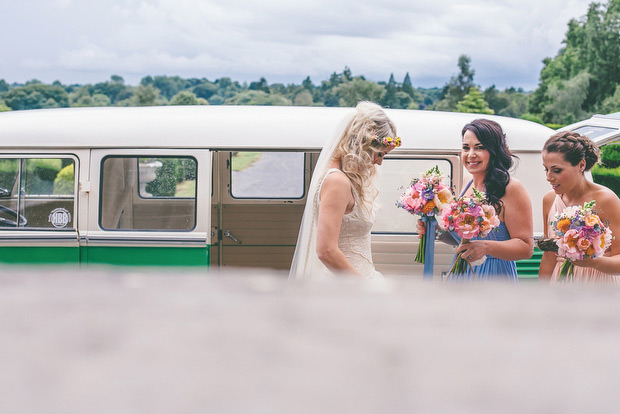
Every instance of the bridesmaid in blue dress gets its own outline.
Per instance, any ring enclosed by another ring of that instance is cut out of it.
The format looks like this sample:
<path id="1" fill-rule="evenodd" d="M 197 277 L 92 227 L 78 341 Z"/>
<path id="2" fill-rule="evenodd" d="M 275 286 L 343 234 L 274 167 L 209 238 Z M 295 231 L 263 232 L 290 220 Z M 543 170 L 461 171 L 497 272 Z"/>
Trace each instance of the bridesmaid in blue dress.
<path id="1" fill-rule="evenodd" d="M 472 177 L 460 196 L 473 197 L 473 188 L 479 191 L 484 191 L 500 218 L 500 226 L 492 231 L 484 238 L 476 237 L 471 242 L 457 247 L 457 254 L 462 252 L 462 257 L 469 262 L 476 262 L 486 255 L 486 260 L 480 266 L 472 266 L 477 279 L 499 279 L 517 281 L 516 260 L 526 259 L 532 256 L 534 247 L 532 213 L 532 208 L 530 198 L 523 184 L 509 174 L 516 158 L 507 147 L 504 131 L 497 122 L 486 119 L 476 119 L 462 128 L 462 146 L 461 159 L 464 166 Z M 473 278 L 469 267 L 466 273 L 453 278 Z M 454 238 L 458 244 L 461 239 L 454 233 Z"/>

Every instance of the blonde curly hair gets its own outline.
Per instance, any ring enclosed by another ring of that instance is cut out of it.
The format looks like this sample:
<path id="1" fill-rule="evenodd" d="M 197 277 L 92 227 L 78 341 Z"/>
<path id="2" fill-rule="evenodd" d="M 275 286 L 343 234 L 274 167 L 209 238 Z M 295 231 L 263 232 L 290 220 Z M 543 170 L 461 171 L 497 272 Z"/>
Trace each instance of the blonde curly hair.
<path id="1" fill-rule="evenodd" d="M 372 185 L 372 180 L 376 172 L 373 162 L 374 154 L 384 151 L 385 147 L 373 142 L 373 137 L 396 137 L 396 129 L 393 123 L 388 117 L 380 105 L 366 101 L 360 101 L 356 107 L 356 113 L 346 126 L 332 158 L 340 160 L 342 170 L 350 180 L 364 206 L 373 202 L 376 197 L 376 191 Z"/>

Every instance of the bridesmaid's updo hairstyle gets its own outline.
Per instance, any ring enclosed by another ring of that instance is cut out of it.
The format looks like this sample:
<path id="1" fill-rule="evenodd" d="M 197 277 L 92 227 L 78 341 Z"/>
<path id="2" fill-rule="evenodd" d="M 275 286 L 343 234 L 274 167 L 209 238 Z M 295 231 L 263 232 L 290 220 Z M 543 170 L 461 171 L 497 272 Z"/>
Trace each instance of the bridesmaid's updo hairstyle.
<path id="1" fill-rule="evenodd" d="M 543 151 L 561 153 L 566 161 L 575 166 L 583 159 L 585 162 L 585 170 L 588 171 L 599 161 L 599 149 L 588 137 L 572 131 L 562 131 L 556 133 L 549 138 L 544 145 Z"/>
<path id="2" fill-rule="evenodd" d="M 484 181 L 487 198 L 498 214 L 501 212 L 502 206 L 501 198 L 505 195 L 507 186 L 510 180 L 509 170 L 513 167 L 515 155 L 511 153 L 506 143 L 505 133 L 497 122 L 486 119 L 477 119 L 463 127 L 461 135 L 463 137 L 467 130 L 474 133 L 480 142 L 490 154 L 489 165 Z"/>

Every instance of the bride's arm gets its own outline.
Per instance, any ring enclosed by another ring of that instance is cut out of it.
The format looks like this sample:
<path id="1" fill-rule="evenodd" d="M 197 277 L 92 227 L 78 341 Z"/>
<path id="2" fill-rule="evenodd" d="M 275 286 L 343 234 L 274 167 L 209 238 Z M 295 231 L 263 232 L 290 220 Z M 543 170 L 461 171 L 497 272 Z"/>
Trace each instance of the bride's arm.
<path id="1" fill-rule="evenodd" d="M 346 212 L 352 208 L 354 201 L 351 191 L 351 185 L 349 180 L 345 175 L 333 173 L 327 176 L 321 187 L 318 219 L 317 228 L 317 241 L 316 246 L 317 254 L 322 263 L 332 271 L 351 273 L 361 276 L 346 258 L 343 253 L 338 247 L 338 241 L 343 217 Z"/>

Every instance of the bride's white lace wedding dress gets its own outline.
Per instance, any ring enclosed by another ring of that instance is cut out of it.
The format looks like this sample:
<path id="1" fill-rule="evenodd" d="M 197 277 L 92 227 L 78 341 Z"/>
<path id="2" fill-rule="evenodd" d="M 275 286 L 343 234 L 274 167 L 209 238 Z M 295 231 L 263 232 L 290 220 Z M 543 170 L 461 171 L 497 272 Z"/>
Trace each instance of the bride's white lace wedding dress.
<path id="1" fill-rule="evenodd" d="M 371 250 L 371 229 L 373 225 L 376 211 L 376 205 L 364 206 L 357 193 L 353 190 L 355 204 L 352 211 L 343 216 L 338 243 L 339 248 L 348 260 L 358 272 L 368 279 L 383 278 L 382 274 L 375 269 L 372 259 Z M 305 215 L 311 212 L 312 221 L 309 225 L 309 231 L 300 231 L 297 247 L 291 268 L 290 278 L 301 279 L 317 279 L 333 277 L 333 273 L 328 270 L 318 258 L 316 251 L 316 221 L 318 217 L 319 197 L 321 187 L 326 177 L 332 173 L 338 173 L 345 174 L 341 170 L 334 168 L 329 168 L 319 179 L 314 197 L 308 199 L 308 203 L 312 203 L 311 207 L 307 206 Z"/>
<path id="2" fill-rule="evenodd" d="M 372 260 L 371 249 L 371 230 L 375 219 L 376 209 L 374 204 L 365 208 L 359 198 L 355 189 L 353 192 L 355 203 L 352 211 L 343 216 L 338 243 L 339 248 L 357 271 L 367 278 L 379 277 L 383 276 L 375 268 Z M 323 180 L 331 173 L 339 173 L 344 174 L 340 170 L 333 168 L 327 171 Z"/>

